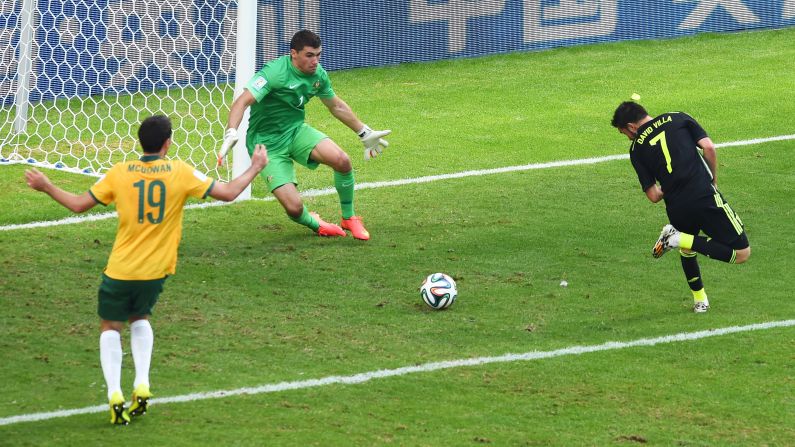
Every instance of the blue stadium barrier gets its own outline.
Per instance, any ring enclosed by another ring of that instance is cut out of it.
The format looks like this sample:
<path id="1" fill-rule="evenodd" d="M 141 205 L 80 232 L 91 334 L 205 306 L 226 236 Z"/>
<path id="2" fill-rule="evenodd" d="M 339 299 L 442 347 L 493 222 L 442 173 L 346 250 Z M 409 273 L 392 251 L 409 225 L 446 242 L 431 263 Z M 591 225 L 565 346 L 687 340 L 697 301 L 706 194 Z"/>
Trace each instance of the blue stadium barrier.
<path id="1" fill-rule="evenodd" d="M 258 63 L 288 51 L 291 32 L 304 27 L 317 28 L 324 42 L 323 65 L 330 70 L 487 55 L 518 51 L 532 51 L 573 45 L 641 39 L 661 39 L 702 33 L 785 27 L 795 25 L 795 0 L 387 0 L 258 0 L 258 25 Z M 219 73 L 219 50 L 229 44 L 220 20 L 235 3 L 209 0 L 153 1 L 149 4 L 180 5 L 189 12 L 184 18 L 166 7 L 161 9 L 157 35 L 179 38 L 181 33 L 189 33 L 194 45 L 174 50 L 168 66 L 153 58 L 148 64 L 136 64 L 137 77 L 119 86 L 112 81 L 125 64 L 125 49 L 146 38 L 133 6 L 121 0 L 36 0 L 36 28 L 34 38 L 38 52 L 33 63 L 35 85 L 31 87 L 30 101 L 114 93 L 130 93 L 183 85 L 228 82 L 234 79 Z M 6 107 L 14 103 L 16 74 L 15 53 L 19 37 L 19 20 L 22 0 L 4 1 L 0 11 L 0 100 Z M 123 11 L 130 9 L 121 32 L 110 43 L 107 16 L 109 8 Z M 181 74 L 172 76 L 175 66 Z"/>

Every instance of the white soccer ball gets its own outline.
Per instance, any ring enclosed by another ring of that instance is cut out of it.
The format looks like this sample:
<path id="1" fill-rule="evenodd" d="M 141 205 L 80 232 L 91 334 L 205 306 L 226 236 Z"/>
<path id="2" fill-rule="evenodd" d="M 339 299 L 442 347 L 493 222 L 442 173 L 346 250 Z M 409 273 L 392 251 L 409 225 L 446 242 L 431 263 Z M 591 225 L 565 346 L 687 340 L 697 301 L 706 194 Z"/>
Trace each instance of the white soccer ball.
<path id="1" fill-rule="evenodd" d="M 457 287 L 453 278 L 446 274 L 442 273 L 433 273 L 426 278 L 420 287 L 420 294 L 424 302 L 433 309 L 440 310 L 450 307 L 455 301 L 457 297 Z"/>

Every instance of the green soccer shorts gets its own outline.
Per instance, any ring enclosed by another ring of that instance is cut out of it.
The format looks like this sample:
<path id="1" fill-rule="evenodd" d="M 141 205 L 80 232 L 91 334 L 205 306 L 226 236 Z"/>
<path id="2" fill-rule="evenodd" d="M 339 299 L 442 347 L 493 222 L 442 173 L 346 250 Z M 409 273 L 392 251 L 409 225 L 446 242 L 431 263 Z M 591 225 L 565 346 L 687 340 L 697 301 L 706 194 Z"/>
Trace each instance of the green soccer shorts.
<path id="1" fill-rule="evenodd" d="M 130 317 L 150 315 L 163 289 L 166 278 L 151 280 L 117 280 L 109 277 L 103 273 L 98 293 L 98 314 L 103 320 L 116 321 L 127 321 Z"/>
<path id="2" fill-rule="evenodd" d="M 293 131 L 277 136 L 262 134 L 256 134 L 248 141 L 247 148 L 251 156 L 256 144 L 265 144 L 268 154 L 269 161 L 267 166 L 260 172 L 260 176 L 265 180 L 271 192 L 275 189 L 288 183 L 298 184 L 293 161 L 309 169 L 316 169 L 320 163 L 310 159 L 310 154 L 317 144 L 329 136 L 304 123 Z"/>

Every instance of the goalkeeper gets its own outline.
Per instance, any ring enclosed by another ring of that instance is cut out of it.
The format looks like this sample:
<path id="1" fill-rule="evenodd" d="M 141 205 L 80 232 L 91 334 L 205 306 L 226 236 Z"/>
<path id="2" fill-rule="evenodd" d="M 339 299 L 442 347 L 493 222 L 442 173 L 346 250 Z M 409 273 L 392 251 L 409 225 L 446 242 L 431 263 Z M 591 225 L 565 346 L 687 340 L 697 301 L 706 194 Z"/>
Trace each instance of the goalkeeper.
<path id="1" fill-rule="evenodd" d="M 317 95 L 335 118 L 357 133 L 364 146 L 364 160 L 378 156 L 388 144 L 383 138 L 390 130 L 375 131 L 360 121 L 348 105 L 334 93 L 328 74 L 319 63 L 321 51 L 321 38 L 310 30 L 300 30 L 291 38 L 290 53 L 270 61 L 250 80 L 240 96 L 231 105 L 226 130 L 218 159 L 220 165 L 230 148 L 234 146 L 239 137 L 237 129 L 247 108 L 251 107 L 246 143 L 249 153 L 258 145 L 266 145 L 270 164 L 260 173 L 268 187 L 293 221 L 309 228 L 321 236 L 346 236 L 345 230 L 349 230 L 355 239 L 368 240 L 370 235 L 354 210 L 354 174 L 349 156 L 328 136 L 305 123 L 305 105 L 313 97 Z M 320 163 L 331 167 L 341 206 L 342 218 L 340 226 L 324 221 L 315 213 L 309 213 L 298 192 L 294 161 L 310 169 L 316 169 Z"/>

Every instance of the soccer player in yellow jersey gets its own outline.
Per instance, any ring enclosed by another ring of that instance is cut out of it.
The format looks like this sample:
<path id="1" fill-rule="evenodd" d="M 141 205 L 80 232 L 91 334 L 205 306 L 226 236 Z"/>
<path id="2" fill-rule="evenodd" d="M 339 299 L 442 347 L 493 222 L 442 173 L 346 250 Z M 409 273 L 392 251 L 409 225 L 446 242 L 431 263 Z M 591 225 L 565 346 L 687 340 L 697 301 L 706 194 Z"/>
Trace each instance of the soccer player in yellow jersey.
<path id="1" fill-rule="evenodd" d="M 98 292 L 98 313 L 100 317 L 100 360 L 107 387 L 112 424 L 128 424 L 130 417 L 145 414 L 150 393 L 149 373 L 154 337 L 149 318 L 161 292 L 167 276 L 175 273 L 178 247 L 181 238 L 183 207 L 188 197 L 204 198 L 208 196 L 225 201 L 233 201 L 268 163 L 267 151 L 260 145 L 253 151 L 250 168 L 229 183 L 215 182 L 183 161 L 164 159 L 171 145 L 172 128 L 170 119 L 165 116 L 152 116 L 143 121 L 137 133 L 143 150 L 142 158 L 116 164 L 86 192 L 80 195 L 69 193 L 57 187 L 42 173 L 34 168 L 25 172 L 27 184 L 34 190 L 45 192 L 56 201 L 74 212 L 83 213 L 98 204 L 106 205 L 115 202 L 118 215 L 117 235 Z M 124 408 L 125 401 L 121 388 L 122 347 L 121 334 L 125 320 L 130 323 L 130 340 L 135 370 L 134 392 L 129 410 Z"/>

